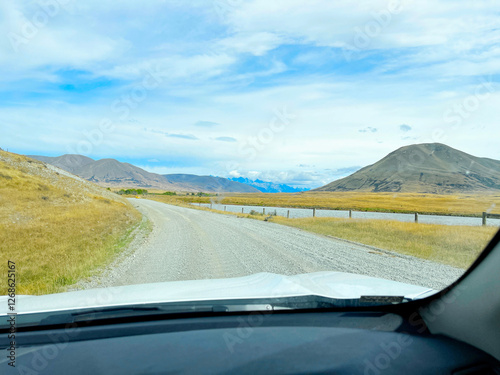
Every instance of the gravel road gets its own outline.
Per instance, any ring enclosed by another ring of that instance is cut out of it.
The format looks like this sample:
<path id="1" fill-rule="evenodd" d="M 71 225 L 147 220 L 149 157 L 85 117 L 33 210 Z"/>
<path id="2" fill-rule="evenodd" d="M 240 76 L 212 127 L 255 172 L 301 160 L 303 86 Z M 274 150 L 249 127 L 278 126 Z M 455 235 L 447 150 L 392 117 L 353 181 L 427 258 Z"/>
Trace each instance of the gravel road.
<path id="1" fill-rule="evenodd" d="M 174 206 L 148 200 L 131 199 L 132 204 L 144 214 L 154 226 L 150 235 L 146 237 L 139 235 L 128 250 L 116 261 L 97 276 L 75 287 L 79 289 L 169 281 L 237 277 L 262 272 L 268 272 L 289 275 L 328 270 L 362 274 L 437 289 L 447 286 L 462 274 L 463 270 L 350 242 L 317 235 L 294 228 L 272 223 Z"/>

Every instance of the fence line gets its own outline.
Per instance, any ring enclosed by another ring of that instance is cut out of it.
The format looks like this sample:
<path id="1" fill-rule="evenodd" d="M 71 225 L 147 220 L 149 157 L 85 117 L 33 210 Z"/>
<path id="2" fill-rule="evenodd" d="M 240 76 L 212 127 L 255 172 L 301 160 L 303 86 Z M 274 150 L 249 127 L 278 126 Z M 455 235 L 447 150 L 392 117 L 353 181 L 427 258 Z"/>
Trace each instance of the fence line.
<path id="1" fill-rule="evenodd" d="M 482 225 L 485 226 L 487 225 L 487 218 L 498 219 L 500 219 L 500 214 L 493 214 L 485 212 L 483 212 L 482 215 Z"/>
<path id="2" fill-rule="evenodd" d="M 500 220 L 500 214 L 494 214 L 486 212 L 482 212 L 482 225 L 485 226 L 487 225 L 487 219 L 495 219 Z M 312 217 L 315 218 L 317 217 L 317 210 L 321 211 L 323 209 L 314 208 L 310 208 L 312 212 Z M 356 211 L 351 210 L 339 210 L 341 211 L 347 211 L 349 219 L 353 219 L 353 215 Z M 414 214 L 414 222 L 419 223 L 420 214 L 416 211 Z M 304 209 L 299 207 L 293 208 L 288 207 L 289 208 L 286 212 L 286 218 L 290 218 L 290 209 Z M 266 214 L 266 208 L 262 206 L 262 214 Z M 370 212 L 377 213 L 379 212 L 373 211 L 358 211 L 361 213 Z M 326 209 L 324 210 L 331 211 L 340 211 L 338 210 Z M 227 206 L 223 206 L 224 211 L 227 211 Z M 244 207 L 242 207 L 240 212 L 244 213 Z M 209 207 L 211 208 L 214 206 L 210 202 Z M 283 209 L 288 209 L 285 207 L 279 207 Z M 276 209 L 274 214 L 276 216 Z M 386 212 L 389 214 L 391 212 Z M 201 205 L 201 203 L 198 204 Z M 409 213 L 404 213 L 407 214 Z M 436 215 L 439 216 L 441 215 Z"/>

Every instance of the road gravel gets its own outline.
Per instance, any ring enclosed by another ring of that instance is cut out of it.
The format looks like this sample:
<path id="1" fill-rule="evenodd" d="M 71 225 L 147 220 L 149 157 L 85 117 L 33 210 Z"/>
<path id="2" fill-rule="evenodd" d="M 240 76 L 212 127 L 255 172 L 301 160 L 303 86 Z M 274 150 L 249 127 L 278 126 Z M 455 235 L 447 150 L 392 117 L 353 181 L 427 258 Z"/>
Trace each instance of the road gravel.
<path id="1" fill-rule="evenodd" d="M 273 223 L 175 206 L 144 199 L 130 199 L 133 205 L 149 219 L 153 227 L 149 237 L 139 234 L 128 249 L 112 264 L 91 279 L 78 284 L 74 289 L 80 289 L 171 281 L 238 277 L 263 272 L 291 275 L 321 271 L 339 271 L 367 275 L 437 289 L 441 289 L 457 279 L 464 271 L 453 267 L 359 244 L 310 233 L 302 230 Z"/>

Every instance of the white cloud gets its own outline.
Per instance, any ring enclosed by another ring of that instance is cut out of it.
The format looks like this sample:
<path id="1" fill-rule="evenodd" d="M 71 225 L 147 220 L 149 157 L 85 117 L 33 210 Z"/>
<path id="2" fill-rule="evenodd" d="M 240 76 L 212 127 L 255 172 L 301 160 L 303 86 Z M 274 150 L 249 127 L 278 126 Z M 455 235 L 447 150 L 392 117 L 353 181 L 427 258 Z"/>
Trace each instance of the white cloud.
<path id="1" fill-rule="evenodd" d="M 288 41 L 292 40 L 296 43 L 343 48 L 349 58 L 359 58 L 366 52 L 373 50 L 384 50 L 398 48 L 419 48 L 414 51 L 408 50 L 410 55 L 402 59 L 417 64 L 440 63 L 435 74 L 442 73 L 449 75 L 469 75 L 475 69 L 483 72 L 485 63 L 491 71 L 500 72 L 500 57 L 496 51 L 492 57 L 493 50 L 498 50 L 500 33 L 498 29 L 499 15 L 491 10 L 492 2 L 487 0 L 473 2 L 404 0 L 388 2 L 383 0 L 354 2 L 350 1 L 308 0 L 278 0 L 271 2 L 264 0 L 255 0 L 242 3 L 229 14 L 227 21 L 233 30 L 242 35 L 265 35 L 272 33 Z M 390 4 L 400 4 L 396 11 Z M 400 67 L 405 65 L 399 64 L 396 59 L 393 63 Z M 461 57 L 457 63 L 457 55 Z"/>
<path id="2" fill-rule="evenodd" d="M 0 45 L 0 62 L 6 69 L 29 74 L 26 70 L 49 66 L 56 68 L 79 69 L 91 68 L 92 64 L 111 59 L 122 52 L 129 45 L 125 40 L 113 39 L 95 32 L 77 20 L 75 26 L 70 23 L 76 19 L 62 7 L 52 13 L 48 13 L 41 7 L 33 3 L 4 3 L 0 5 L 3 17 L 0 27 L 0 32 L 7 36 Z"/>
<path id="3" fill-rule="evenodd" d="M 334 180 L 345 177 L 351 174 L 359 168 L 347 168 L 350 169 L 345 171 L 328 169 L 300 171 L 292 170 L 285 171 L 281 170 L 248 171 L 232 171 L 229 175 L 229 177 L 244 177 L 253 180 L 258 179 L 264 181 L 270 181 L 276 183 L 289 185 L 295 187 L 306 188 L 310 189 L 322 186 Z"/>
<path id="4" fill-rule="evenodd" d="M 229 14 L 228 21 L 233 30 L 242 33 L 265 33 L 272 30 L 276 33 L 319 45 L 334 46 L 343 46 L 351 42 L 358 29 L 366 33 L 377 34 L 377 28 L 381 29 L 376 38 L 373 38 L 374 48 L 419 47 L 446 43 L 472 32 L 475 34 L 483 32 L 494 25 L 497 18 L 491 11 L 491 2 L 487 0 L 474 2 L 437 1 L 423 0 L 425 1 L 403 0 L 390 2 L 383 0 L 344 1 L 314 0 L 276 0 L 272 2 L 265 0 L 244 1 Z M 470 42 L 474 40 L 469 36 L 466 40 Z M 474 44 L 482 42 L 477 39 Z"/>
<path id="5" fill-rule="evenodd" d="M 335 177 L 340 169 L 374 162 L 396 148 L 411 142 L 443 142 L 471 153 L 500 159 L 497 145 L 499 96 L 495 77 L 500 71 L 500 35 L 498 14 L 491 10 L 491 2 L 421 1 L 402 1 L 402 10 L 383 23 L 388 11 L 388 1 L 275 0 L 251 0 L 234 3 L 221 18 L 213 11 L 213 2 L 151 1 L 147 6 L 131 0 L 115 3 L 91 0 L 71 3 L 71 8 L 59 10 L 16 54 L 7 38 L 0 39 L 0 62 L 2 87 L 0 91 L 1 147 L 34 153 L 65 153 L 67 144 L 75 147 L 97 129 L 103 118 L 112 120 L 116 127 L 92 148 L 92 155 L 149 159 L 149 170 L 255 177 L 287 183 L 316 184 Z M 0 34 L 19 33 L 41 8 L 37 2 L 20 1 L 0 3 Z M 492 89 L 476 109 L 459 118 L 458 126 L 447 122 L 445 114 L 474 94 L 481 77 L 492 80 Z M 298 116 L 259 144 L 255 159 L 241 152 L 244 142 L 267 135 L 277 110 L 284 107 Z M 160 84 L 139 101 L 131 100 L 132 89 L 141 83 L 150 70 Z M 112 107 L 117 99 L 128 102 L 129 115 L 123 120 Z M 356 45 L 356 38 L 371 28 L 374 34 L 365 46 Z M 401 139 L 400 124 L 412 124 L 411 139 Z M 179 162 L 178 166 L 159 165 L 170 160 Z M 315 165 L 309 169 L 298 165 Z"/>
<path id="6" fill-rule="evenodd" d="M 277 35 L 269 32 L 259 32 L 255 33 L 246 33 L 248 34 L 240 33 L 224 39 L 218 42 L 218 46 L 231 53 L 250 53 L 257 56 L 261 56 L 282 44 L 286 40 Z"/>

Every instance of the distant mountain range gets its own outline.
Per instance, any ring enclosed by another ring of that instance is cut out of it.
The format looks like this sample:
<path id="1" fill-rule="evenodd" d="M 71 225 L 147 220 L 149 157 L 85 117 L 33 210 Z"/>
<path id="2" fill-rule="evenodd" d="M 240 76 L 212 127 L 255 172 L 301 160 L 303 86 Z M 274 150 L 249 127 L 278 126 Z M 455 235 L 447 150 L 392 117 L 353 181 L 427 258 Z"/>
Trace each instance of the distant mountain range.
<path id="1" fill-rule="evenodd" d="M 87 180 L 106 187 L 151 188 L 161 189 L 171 191 L 200 192 L 235 192 L 252 193 L 259 192 L 259 190 L 249 185 L 224 178 L 209 176 L 201 176 L 185 174 L 178 174 L 162 175 L 148 172 L 140 168 L 128 163 L 123 163 L 113 159 L 106 159 L 96 160 L 80 155 L 67 154 L 57 157 L 52 157 L 33 155 L 28 155 L 30 157 L 58 167 Z"/>
<path id="2" fill-rule="evenodd" d="M 406 146 L 392 152 L 378 162 L 363 168 L 349 176 L 332 182 L 312 191 L 335 191 L 400 192 L 447 194 L 465 192 L 500 191 L 500 161 L 486 158 L 479 158 L 439 143 L 428 143 Z M 303 191 L 291 186 L 258 180 L 252 180 L 241 177 L 228 179 L 219 177 L 182 174 L 162 175 L 148 172 L 129 163 L 123 163 L 113 159 L 96 160 L 80 155 L 65 155 L 57 157 L 35 156 L 31 157 L 58 167 L 85 179 L 106 187 L 153 188 L 171 191 L 199 192 L 274 193 L 280 192 L 289 193 Z"/>
<path id="3" fill-rule="evenodd" d="M 292 193 L 305 191 L 310 190 L 305 188 L 295 188 L 291 186 L 284 184 L 279 184 L 271 182 L 263 181 L 258 179 L 254 180 L 249 180 L 251 179 L 240 177 L 235 178 L 228 178 L 231 180 L 237 182 L 243 183 L 254 187 L 260 191 L 266 193 Z"/>
<path id="4" fill-rule="evenodd" d="M 322 187 L 313 190 L 318 191 L 353 191 L 386 192 L 438 193 L 445 194 L 450 193 L 492 191 L 500 189 L 500 161 L 486 158 L 481 158 L 473 156 L 440 143 L 428 143 L 405 146 L 389 154 L 379 161 L 362 169 L 347 177 L 332 182 Z"/>

